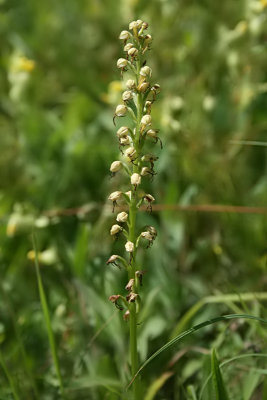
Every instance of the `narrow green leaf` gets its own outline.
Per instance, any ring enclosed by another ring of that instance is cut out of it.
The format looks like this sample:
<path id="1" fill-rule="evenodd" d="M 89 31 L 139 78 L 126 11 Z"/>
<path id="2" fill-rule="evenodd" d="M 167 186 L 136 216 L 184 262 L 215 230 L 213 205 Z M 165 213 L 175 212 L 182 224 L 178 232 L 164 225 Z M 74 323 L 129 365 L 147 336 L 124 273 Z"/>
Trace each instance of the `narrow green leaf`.
<path id="1" fill-rule="evenodd" d="M 267 378 L 265 378 L 264 381 L 263 387 L 263 391 L 262 400 L 267 400 Z"/>
<path id="2" fill-rule="evenodd" d="M 262 318 L 247 314 L 229 314 L 231 315 L 226 315 L 214 318 L 215 319 L 208 320 L 196 325 L 189 329 L 183 332 L 168 342 L 164 345 L 158 350 L 149 357 L 140 367 L 130 383 L 127 388 L 128 389 L 136 378 L 145 367 L 155 358 L 170 347 L 175 344 L 179 342 L 184 338 L 205 327 L 214 324 L 218 322 L 230 320 L 235 319 L 244 319 L 253 320 L 267 324 L 267 320 Z"/>
<path id="3" fill-rule="evenodd" d="M 249 353 L 251 354 L 246 354 L 238 355 L 221 363 L 220 366 L 220 368 L 224 367 L 224 366 L 240 359 L 248 358 L 252 357 L 259 358 L 267 358 L 267 354 L 262 353 Z M 199 400 L 200 400 L 203 398 L 203 394 L 206 387 L 212 377 L 212 374 L 210 374 L 205 381 L 200 391 L 199 398 Z M 263 397 L 263 400 L 267 400 L 267 398 Z"/>
<path id="4" fill-rule="evenodd" d="M 217 358 L 215 349 L 212 350 L 211 359 L 211 366 L 213 382 L 215 387 L 216 399 L 217 400 L 229 400 L 229 399 L 223 379 L 220 369 L 220 367 Z"/>
<path id="5" fill-rule="evenodd" d="M 189 400 L 197 400 L 197 398 L 195 390 L 193 386 L 191 385 L 190 384 L 187 388 L 187 391 L 189 396 Z"/>
<path id="6" fill-rule="evenodd" d="M 38 252 L 35 235 L 33 233 L 32 237 L 33 241 L 33 246 L 35 254 L 35 265 L 40 299 L 44 316 L 45 323 L 47 331 L 50 347 L 51 352 L 56 373 L 61 394 L 64 398 L 64 390 L 62 378 L 60 370 L 55 341 L 53 332 L 51 322 L 46 296 L 42 281 L 39 265 L 38 258 L 37 256 Z"/>
<path id="7" fill-rule="evenodd" d="M 253 394 L 258 386 L 259 386 L 261 378 L 261 375 L 265 375 L 267 374 L 267 370 L 265 369 L 255 368 L 251 368 L 247 374 L 246 375 L 243 385 L 242 392 L 243 396 L 243 400 L 251 400 L 253 395 Z"/>
<path id="8" fill-rule="evenodd" d="M 248 293 L 232 294 L 220 294 L 211 296 L 207 296 L 200 300 L 191 307 L 184 315 L 179 321 L 173 330 L 170 339 L 172 339 L 181 333 L 187 326 L 190 321 L 194 316 L 204 305 L 209 304 L 215 304 L 220 303 L 224 304 L 239 303 L 243 303 L 257 300 L 258 301 L 262 300 L 263 301 L 267 301 L 267 292 L 246 292 Z"/>
<path id="9" fill-rule="evenodd" d="M 73 264 L 73 270 L 74 274 L 80 278 L 84 277 L 84 270 L 88 256 L 88 246 L 90 234 L 90 229 L 88 225 L 81 225 L 78 232 L 75 247 L 74 257 Z"/>
<path id="10" fill-rule="evenodd" d="M 154 381 L 152 383 L 149 387 L 145 396 L 144 400 L 153 400 L 160 389 L 165 383 L 173 374 L 173 372 L 165 372 L 158 378 Z"/>
<path id="11" fill-rule="evenodd" d="M 2 368 L 3 369 L 7 379 L 8 380 L 11 391 L 15 400 L 20 400 L 20 398 L 17 391 L 15 383 L 11 374 L 6 364 L 2 355 L 1 351 L 0 350 L 0 364 Z"/>

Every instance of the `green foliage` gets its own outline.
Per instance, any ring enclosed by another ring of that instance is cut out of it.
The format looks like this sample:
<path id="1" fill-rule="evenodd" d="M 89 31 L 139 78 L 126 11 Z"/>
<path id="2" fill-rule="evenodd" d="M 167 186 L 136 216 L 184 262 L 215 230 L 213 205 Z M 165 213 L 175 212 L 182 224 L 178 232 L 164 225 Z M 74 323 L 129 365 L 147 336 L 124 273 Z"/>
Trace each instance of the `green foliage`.
<path id="1" fill-rule="evenodd" d="M 253 142 L 266 142 L 267 70 L 266 34 L 267 30 L 265 0 L 204 0 L 104 1 L 0 0 L 0 242 L 0 333 L 1 349 L 0 398 L 14 397 L 14 387 L 19 399 L 58 399 L 58 380 L 53 365 L 32 256 L 31 232 L 33 224 L 38 241 L 40 269 L 63 381 L 69 389 L 66 394 L 70 400 L 129 399 L 124 391 L 130 380 L 127 327 L 107 299 L 111 294 L 120 292 L 126 278 L 125 271 L 105 264 L 110 254 L 122 251 L 120 243 L 111 241 L 108 233 L 113 216 L 106 204 L 107 195 L 125 182 L 119 173 L 110 180 L 108 173 L 110 162 L 119 156 L 114 136 L 112 116 L 119 98 L 117 60 L 122 55 L 117 37 L 120 30 L 126 28 L 131 19 L 141 18 L 148 21 L 154 39 L 152 63 L 153 75 L 163 90 L 154 105 L 153 119 L 160 132 L 164 147 L 155 166 L 157 177 L 146 185 L 162 206 L 160 210 L 141 214 L 137 224 L 155 226 L 159 234 L 151 250 L 141 249 L 139 263 L 146 272 L 141 295 L 146 301 L 141 312 L 138 334 L 141 338 L 140 351 L 144 361 L 172 337 L 199 323 L 227 313 L 247 314 L 266 319 L 266 300 L 255 294 L 266 294 L 266 218 L 260 214 L 253 214 L 180 211 L 170 208 L 175 204 L 187 206 L 209 204 L 266 207 L 266 146 L 255 146 Z M 142 371 L 143 386 L 146 390 L 168 372 L 174 374 L 156 390 L 155 398 L 178 400 L 199 397 L 205 381 L 210 374 L 210 348 L 216 348 L 222 361 L 253 353 L 260 356 L 238 359 L 220 367 L 230 398 L 237 400 L 267 398 L 266 359 L 260 355 L 266 354 L 266 327 L 251 320 L 247 324 L 238 319 L 206 326 L 156 358 Z M 211 378 L 202 394 L 203 399 L 214 396 Z M 159 155 L 160 149 L 157 145 L 154 152 Z"/>
<path id="2" fill-rule="evenodd" d="M 212 350 L 211 359 L 211 364 L 212 376 L 215 388 L 216 398 L 218 400 L 229 400 L 229 396 L 228 396 L 225 384 L 222 376 L 217 358 L 215 349 Z"/>

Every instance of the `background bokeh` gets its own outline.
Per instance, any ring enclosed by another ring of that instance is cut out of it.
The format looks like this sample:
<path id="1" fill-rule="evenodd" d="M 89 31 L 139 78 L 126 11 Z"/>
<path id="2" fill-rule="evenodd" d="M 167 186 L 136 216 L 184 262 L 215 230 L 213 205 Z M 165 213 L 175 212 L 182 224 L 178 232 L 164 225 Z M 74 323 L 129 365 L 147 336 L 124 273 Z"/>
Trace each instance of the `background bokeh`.
<path id="1" fill-rule="evenodd" d="M 163 207 L 151 214 L 139 214 L 139 225 L 155 225 L 159 233 L 152 249 L 141 251 L 140 264 L 147 272 L 144 279 L 139 348 L 141 361 L 166 342 L 179 327 L 178 322 L 188 309 L 205 296 L 231 293 L 260 292 L 267 290 L 266 267 L 267 215 L 251 213 L 224 213 L 169 210 L 164 205 L 187 205 L 210 204 L 265 207 L 267 194 L 267 171 L 266 146 L 243 145 L 244 140 L 266 142 L 267 122 L 267 2 L 263 0 L 202 0 L 154 0 L 149 2 L 140 0 L 66 0 L 58 2 L 51 0 L 0 0 L 0 213 L 0 322 L 1 356 L 12 375 L 23 399 L 34 399 L 33 386 L 43 400 L 58 399 L 57 386 L 41 307 L 33 262 L 31 231 L 35 225 L 43 281 L 48 300 L 63 378 L 70 390 L 69 399 L 120 399 L 119 391 L 129 380 L 127 340 L 127 326 L 108 299 L 111 294 L 121 293 L 127 279 L 124 272 L 106 265 L 109 255 L 123 250 L 123 243 L 111 241 L 109 231 L 113 218 L 107 196 L 125 184 L 120 174 L 110 180 L 109 165 L 119 154 L 112 118 L 122 87 L 116 61 L 123 54 L 117 35 L 132 19 L 140 18 L 148 22 L 154 43 L 146 58 L 153 71 L 153 79 L 161 85 L 161 93 L 153 109 L 153 119 L 163 141 L 163 151 L 157 144 L 153 150 L 160 158 L 156 165 L 157 175 L 146 187 Z M 264 331 L 254 324 L 230 323 L 209 328 L 183 343 L 184 353 L 179 353 L 181 346 L 170 350 L 153 361 L 143 373 L 147 387 L 167 370 L 174 373 L 156 396 L 160 399 L 187 399 L 186 388 L 191 383 L 197 392 L 209 368 L 209 350 L 215 345 L 222 358 L 245 352 L 250 345 L 265 351 Z M 248 398 L 248 372 L 229 369 L 225 372 L 235 400 L 262 399 L 262 374 L 253 374 Z M 264 302 L 234 303 L 221 302 L 202 306 L 189 324 L 229 312 L 243 311 L 267 317 Z M 0 399 L 9 399 L 10 388 L 5 374 L 0 372 Z"/>

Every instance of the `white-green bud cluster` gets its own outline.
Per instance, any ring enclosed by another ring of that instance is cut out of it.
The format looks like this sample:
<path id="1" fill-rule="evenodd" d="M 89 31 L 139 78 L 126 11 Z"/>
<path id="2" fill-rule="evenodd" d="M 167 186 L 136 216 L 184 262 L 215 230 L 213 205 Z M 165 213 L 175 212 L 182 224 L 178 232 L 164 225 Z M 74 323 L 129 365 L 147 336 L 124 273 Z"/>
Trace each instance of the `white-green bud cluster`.
<path id="1" fill-rule="evenodd" d="M 137 235 L 136 222 L 136 214 L 144 202 L 148 211 L 152 211 L 152 204 L 155 200 L 151 194 L 145 194 L 140 188 L 144 180 L 151 179 L 156 174 L 154 168 L 158 157 L 145 149 L 158 142 L 162 145 L 161 141 L 158 135 L 159 130 L 153 127 L 153 122 L 151 114 L 153 105 L 160 90 L 159 84 L 151 83 L 152 75 L 152 69 L 146 62 L 145 55 L 152 41 L 151 35 L 146 33 L 148 24 L 140 19 L 129 23 L 129 30 L 123 30 L 118 37 L 123 41 L 122 56 L 117 61 L 117 66 L 120 70 L 122 77 L 127 70 L 127 78 L 123 85 L 124 89 L 121 99 L 121 104 L 116 106 L 113 120 L 114 124 L 120 117 L 126 117 L 126 123 L 117 129 L 116 135 L 119 142 L 119 149 L 122 154 L 121 160 L 113 161 L 110 168 L 112 174 L 122 171 L 128 176 L 129 190 L 124 192 L 118 190 L 110 194 L 109 199 L 113 204 L 113 212 L 119 201 L 121 205 L 129 210 L 119 212 L 116 217 L 116 222 L 110 229 L 110 235 L 116 239 L 120 236 L 125 238 L 124 245 L 128 260 L 116 255 L 108 260 L 107 264 L 112 264 L 120 257 L 127 269 L 130 279 L 126 287 L 130 293 L 126 297 L 115 295 L 110 297 L 117 307 L 117 301 L 122 300 L 126 304 L 140 302 L 138 291 L 141 279 L 137 277 L 136 255 L 139 244 L 143 246 L 148 242 L 147 248 L 151 246 L 157 235 L 155 228 L 151 226 L 147 227 Z M 129 307 L 125 313 L 127 321 L 131 312 Z"/>

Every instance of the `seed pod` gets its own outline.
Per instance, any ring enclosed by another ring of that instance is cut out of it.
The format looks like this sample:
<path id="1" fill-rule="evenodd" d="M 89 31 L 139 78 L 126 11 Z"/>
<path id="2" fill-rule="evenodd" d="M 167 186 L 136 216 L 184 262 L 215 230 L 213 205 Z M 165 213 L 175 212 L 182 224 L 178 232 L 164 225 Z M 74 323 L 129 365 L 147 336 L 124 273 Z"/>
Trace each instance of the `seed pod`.
<path id="1" fill-rule="evenodd" d="M 134 250 L 134 243 L 130 241 L 127 241 L 125 245 L 125 248 L 127 252 L 132 253 Z"/>
<path id="2" fill-rule="evenodd" d="M 123 58 L 119 58 L 117 61 L 117 67 L 121 69 L 125 68 L 127 66 L 128 62 L 127 60 Z"/>
<path id="3" fill-rule="evenodd" d="M 116 224 L 115 224 L 111 227 L 110 231 L 110 235 L 114 236 L 115 235 L 122 231 L 122 227 L 120 225 Z"/>
<path id="4" fill-rule="evenodd" d="M 112 163 L 110 167 L 110 171 L 113 173 L 114 173 L 120 170 L 122 165 L 123 164 L 119 161 L 116 161 L 112 162 Z"/>
<path id="5" fill-rule="evenodd" d="M 117 221 L 122 223 L 126 222 L 128 218 L 128 214 L 126 212 L 122 212 L 118 214 L 116 218 Z"/>

